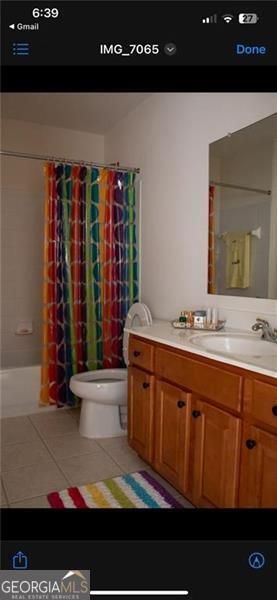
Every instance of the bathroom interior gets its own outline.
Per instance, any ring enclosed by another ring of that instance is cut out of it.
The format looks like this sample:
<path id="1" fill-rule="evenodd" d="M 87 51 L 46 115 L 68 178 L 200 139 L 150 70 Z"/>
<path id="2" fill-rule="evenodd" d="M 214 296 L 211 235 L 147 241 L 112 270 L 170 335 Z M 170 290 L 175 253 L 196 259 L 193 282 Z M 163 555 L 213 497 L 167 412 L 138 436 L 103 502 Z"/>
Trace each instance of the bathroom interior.
<path id="1" fill-rule="evenodd" d="M 86 93 L 82 94 L 4 93 L 2 97 L 1 186 L 1 507 L 5 508 L 177 508 L 277 508 L 277 93 Z"/>

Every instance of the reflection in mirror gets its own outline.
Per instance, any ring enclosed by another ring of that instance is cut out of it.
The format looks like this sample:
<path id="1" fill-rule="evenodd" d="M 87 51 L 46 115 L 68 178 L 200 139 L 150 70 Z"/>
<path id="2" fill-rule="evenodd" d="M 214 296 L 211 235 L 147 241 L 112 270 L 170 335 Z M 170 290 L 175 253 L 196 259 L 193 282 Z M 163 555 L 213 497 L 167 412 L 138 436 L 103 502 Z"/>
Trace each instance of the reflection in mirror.
<path id="1" fill-rule="evenodd" d="M 216 141 L 209 146 L 209 238 L 208 293 L 259 298 L 277 298 L 277 114 L 269 117 Z"/>

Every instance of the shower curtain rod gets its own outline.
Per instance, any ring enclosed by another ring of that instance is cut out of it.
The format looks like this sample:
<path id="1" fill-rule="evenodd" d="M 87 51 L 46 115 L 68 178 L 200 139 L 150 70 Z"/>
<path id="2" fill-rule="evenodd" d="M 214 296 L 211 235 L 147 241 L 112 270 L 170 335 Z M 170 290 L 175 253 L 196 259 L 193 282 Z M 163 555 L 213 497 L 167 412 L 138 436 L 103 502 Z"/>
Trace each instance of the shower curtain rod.
<path id="1" fill-rule="evenodd" d="M 122 167 L 116 163 L 104 164 L 86 161 L 77 160 L 57 157 L 53 156 L 47 156 L 27 153 L 10 151 L 11 150 L 4 150 L 0 149 L 0 155 L 10 156 L 12 157 L 29 159 L 45 161 L 51 161 L 59 163 L 71 164 L 101 168 L 123 172 L 130 172 L 141 173 L 139 168 Z"/>
<path id="2" fill-rule="evenodd" d="M 214 181 L 210 181 L 210 185 L 212 185 L 229 188 L 237 189 L 246 191 L 250 191 L 267 195 L 271 196 L 271 190 L 265 190 L 247 187 L 234 185 L 234 184 L 223 183 Z"/>

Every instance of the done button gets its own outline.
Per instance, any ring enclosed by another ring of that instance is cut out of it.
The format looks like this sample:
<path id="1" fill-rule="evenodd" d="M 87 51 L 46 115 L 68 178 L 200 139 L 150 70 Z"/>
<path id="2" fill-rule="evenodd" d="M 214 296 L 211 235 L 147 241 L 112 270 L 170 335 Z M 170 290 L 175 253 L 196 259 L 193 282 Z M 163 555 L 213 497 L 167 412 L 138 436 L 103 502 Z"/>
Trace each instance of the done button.
<path id="1" fill-rule="evenodd" d="M 267 52 L 267 48 L 264 46 L 256 46 L 248 45 L 241 43 L 237 43 L 236 46 L 236 54 L 239 55 L 265 55 Z"/>

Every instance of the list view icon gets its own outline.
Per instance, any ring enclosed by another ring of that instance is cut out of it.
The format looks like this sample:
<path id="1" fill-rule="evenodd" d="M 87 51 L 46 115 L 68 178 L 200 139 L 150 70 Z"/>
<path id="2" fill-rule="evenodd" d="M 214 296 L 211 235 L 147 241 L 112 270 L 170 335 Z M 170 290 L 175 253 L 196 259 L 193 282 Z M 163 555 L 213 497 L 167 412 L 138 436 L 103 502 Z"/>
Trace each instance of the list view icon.
<path id="1" fill-rule="evenodd" d="M 14 42 L 12 45 L 12 54 L 15 56 L 28 56 L 30 51 L 30 47 L 29 43 L 24 43 Z"/>

